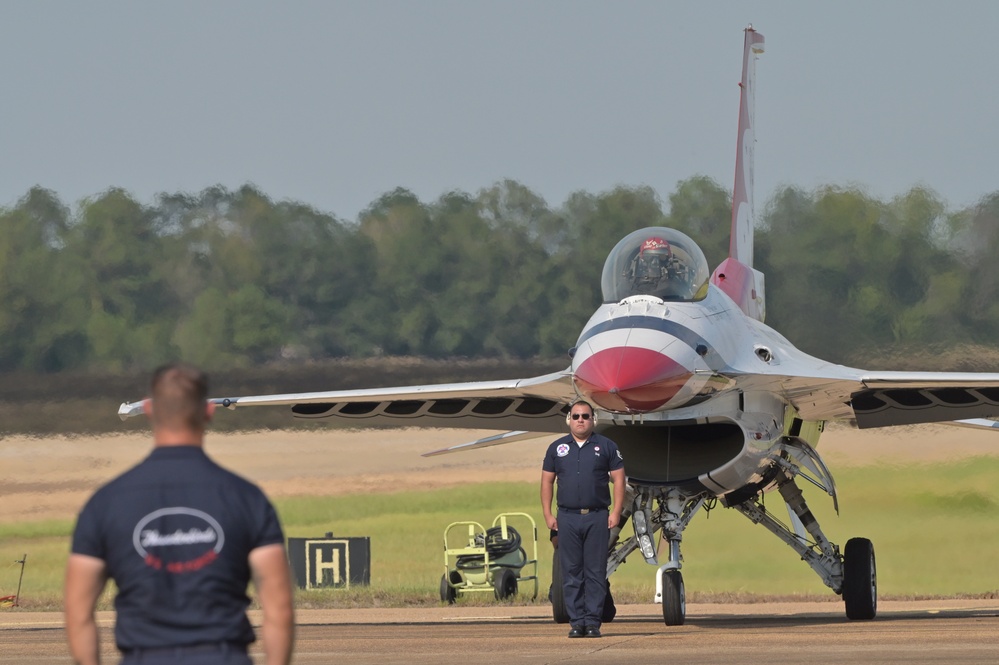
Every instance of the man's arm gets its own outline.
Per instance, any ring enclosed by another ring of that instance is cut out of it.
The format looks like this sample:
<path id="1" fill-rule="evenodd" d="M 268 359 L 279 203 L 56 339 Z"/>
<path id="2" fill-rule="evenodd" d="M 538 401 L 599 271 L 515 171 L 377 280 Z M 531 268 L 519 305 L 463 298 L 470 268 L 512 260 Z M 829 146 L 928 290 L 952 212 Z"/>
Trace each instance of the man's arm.
<path id="1" fill-rule="evenodd" d="M 556 518 L 553 516 L 551 507 L 554 494 L 554 483 L 556 475 L 554 472 L 542 471 L 541 486 L 540 490 L 542 509 L 546 525 L 549 529 L 558 530 Z"/>
<path id="2" fill-rule="evenodd" d="M 249 559 L 254 583 L 263 613 L 262 634 L 267 665 L 286 665 L 290 662 L 293 649 L 294 623 L 293 598 L 289 568 L 283 544 L 278 543 L 257 548 L 250 552 Z"/>
<path id="3" fill-rule="evenodd" d="M 613 498 L 613 507 L 608 517 L 608 528 L 613 528 L 619 524 L 623 509 L 626 481 L 624 467 L 610 472 L 610 477 L 614 485 Z"/>
<path id="4" fill-rule="evenodd" d="M 64 612 L 66 631 L 71 656 L 77 665 L 99 665 L 100 661 L 99 639 L 95 616 L 96 603 L 105 586 L 107 579 L 106 563 L 101 559 L 81 554 L 72 553 L 68 560 L 64 584 Z"/>

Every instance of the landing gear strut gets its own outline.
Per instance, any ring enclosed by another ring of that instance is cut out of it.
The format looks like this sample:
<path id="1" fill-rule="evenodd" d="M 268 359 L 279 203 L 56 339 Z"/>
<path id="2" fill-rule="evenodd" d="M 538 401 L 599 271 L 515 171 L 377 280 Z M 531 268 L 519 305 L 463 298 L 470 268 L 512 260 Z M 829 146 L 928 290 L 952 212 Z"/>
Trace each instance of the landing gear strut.
<path id="1" fill-rule="evenodd" d="M 869 620 L 875 618 L 877 601 L 877 586 L 874 551 L 871 541 L 863 538 L 855 538 L 847 542 L 845 554 L 841 555 L 838 547 L 826 538 L 806 503 L 791 474 L 786 474 L 778 489 L 787 506 L 794 528 L 790 528 L 779 521 L 767 510 L 759 496 L 732 507 L 752 521 L 765 527 L 798 553 L 801 557 L 835 593 L 843 595 L 847 617 L 852 620 Z"/>
<path id="2" fill-rule="evenodd" d="M 657 571 L 655 602 L 662 604 L 663 616 L 666 625 L 682 625 L 685 620 L 685 590 L 681 572 L 682 558 L 680 551 L 683 531 L 696 513 L 710 496 L 706 493 L 686 494 L 676 488 L 639 486 L 628 485 L 623 517 L 631 517 L 635 533 L 632 537 L 616 545 L 608 560 L 608 577 L 633 551 L 638 550 L 648 563 L 659 566 L 658 554 L 655 547 L 659 531 L 669 559 Z M 618 533 L 612 533 L 612 542 Z"/>
<path id="3" fill-rule="evenodd" d="M 727 506 L 740 512 L 754 523 L 761 524 L 797 552 L 800 556 L 834 592 L 843 596 L 847 617 L 852 620 L 869 620 L 875 618 L 877 607 L 877 580 L 873 545 L 868 539 L 856 538 L 847 542 L 844 553 L 825 537 L 795 481 L 800 468 L 783 460 L 777 477 L 778 491 L 788 510 L 791 526 L 786 525 L 774 517 L 765 507 L 761 493 L 739 503 Z M 661 603 L 665 625 L 683 625 L 685 621 L 685 589 L 681 572 L 682 558 L 680 551 L 683 531 L 700 508 L 715 496 L 708 493 L 687 494 L 674 487 L 653 487 L 628 485 L 624 513 L 632 519 L 635 535 L 623 542 L 616 542 L 617 533 L 612 533 L 613 548 L 608 560 L 608 577 L 633 552 L 638 550 L 648 563 L 658 566 L 655 602 Z M 809 476 L 803 476 L 836 498 L 832 479 L 813 451 L 808 450 L 820 477 L 830 489 Z M 661 565 L 655 548 L 656 536 L 661 529 L 661 550 L 668 552 L 668 560 Z"/>

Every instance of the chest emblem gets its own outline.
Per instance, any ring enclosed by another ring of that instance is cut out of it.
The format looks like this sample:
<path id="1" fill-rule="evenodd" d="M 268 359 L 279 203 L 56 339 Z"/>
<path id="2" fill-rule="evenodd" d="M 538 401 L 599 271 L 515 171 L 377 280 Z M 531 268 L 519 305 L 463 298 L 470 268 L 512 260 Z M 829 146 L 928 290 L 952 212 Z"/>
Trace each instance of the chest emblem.
<path id="1" fill-rule="evenodd" d="M 570 449 L 568 444 L 559 444 L 556 449 L 556 453 L 558 457 L 564 457 L 568 455 Z"/>

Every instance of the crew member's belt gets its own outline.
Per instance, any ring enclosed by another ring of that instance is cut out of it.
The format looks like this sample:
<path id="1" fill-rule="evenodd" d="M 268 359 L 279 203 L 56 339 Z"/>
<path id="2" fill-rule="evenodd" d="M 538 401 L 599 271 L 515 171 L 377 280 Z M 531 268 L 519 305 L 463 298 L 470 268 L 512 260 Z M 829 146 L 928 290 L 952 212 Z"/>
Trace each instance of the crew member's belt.
<path id="1" fill-rule="evenodd" d="M 561 512 L 585 515 L 594 512 L 605 511 L 608 509 L 605 507 L 589 508 L 568 508 L 560 506 L 557 509 Z"/>
<path id="2" fill-rule="evenodd" d="M 122 649 L 122 654 L 129 655 L 154 656 L 159 655 L 176 655 L 180 657 L 188 655 L 218 653 L 222 654 L 230 652 L 237 653 L 247 653 L 247 644 L 228 642 L 213 642 L 179 646 L 144 648 L 134 648 Z"/>

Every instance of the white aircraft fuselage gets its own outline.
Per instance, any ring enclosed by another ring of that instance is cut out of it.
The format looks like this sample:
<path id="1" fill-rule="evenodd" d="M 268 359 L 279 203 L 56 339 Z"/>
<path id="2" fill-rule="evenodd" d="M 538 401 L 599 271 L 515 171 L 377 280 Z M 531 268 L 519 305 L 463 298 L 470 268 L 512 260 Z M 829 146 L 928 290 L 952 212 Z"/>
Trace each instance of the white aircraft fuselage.
<path id="1" fill-rule="evenodd" d="M 762 362 L 752 349 L 761 345 L 758 327 L 723 293 L 712 286 L 703 302 L 669 303 L 650 296 L 633 296 L 618 303 L 602 305 L 588 322 L 577 343 L 571 370 L 578 394 L 601 411 L 600 432 L 616 441 L 623 451 L 629 479 L 636 482 L 694 486 L 698 485 L 718 495 L 762 481 L 761 472 L 785 431 L 785 413 L 793 411 L 779 395 L 766 391 L 740 392 L 737 381 L 726 377 L 717 370 Z"/>

